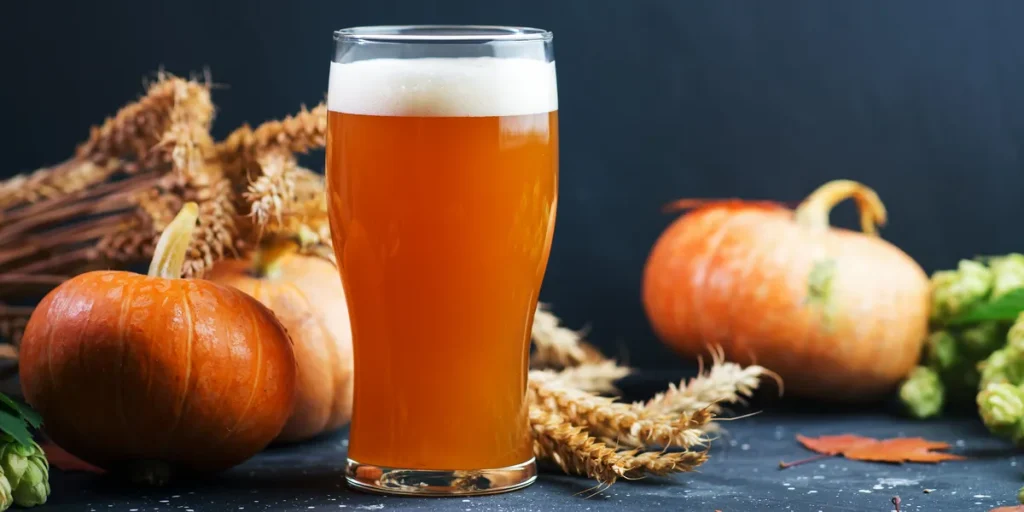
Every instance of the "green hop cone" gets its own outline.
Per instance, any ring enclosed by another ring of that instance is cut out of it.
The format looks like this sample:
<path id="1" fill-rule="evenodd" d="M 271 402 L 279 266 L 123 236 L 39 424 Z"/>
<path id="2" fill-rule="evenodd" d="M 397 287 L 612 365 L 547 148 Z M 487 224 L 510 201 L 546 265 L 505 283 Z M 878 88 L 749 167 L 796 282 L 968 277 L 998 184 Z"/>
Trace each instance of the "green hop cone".
<path id="1" fill-rule="evenodd" d="M 932 320 L 941 323 L 965 310 L 988 296 L 991 290 L 993 281 L 993 273 L 984 264 L 969 260 L 961 260 L 957 270 L 942 271 L 934 273 L 931 279 L 932 289 Z"/>
<path id="2" fill-rule="evenodd" d="M 0 470 L 0 511 L 8 510 L 14 502 L 11 486 L 7 478 L 2 474 L 2 470 Z"/>
<path id="3" fill-rule="evenodd" d="M 1017 425 L 1024 417 L 1024 392 L 1017 386 L 1007 383 L 996 383 L 985 387 L 977 396 L 977 403 L 979 412 L 986 426 L 994 432 L 1003 432 Z"/>
<path id="4" fill-rule="evenodd" d="M 997 298 L 1015 289 L 1024 288 L 1024 255 L 1016 253 L 993 258 L 988 262 L 993 275 L 991 298 Z"/>
<path id="5" fill-rule="evenodd" d="M 937 416 L 942 410 L 944 403 L 944 387 L 937 372 L 927 367 L 917 367 L 902 385 L 899 392 L 900 399 L 912 416 L 922 419 Z"/>
<path id="6" fill-rule="evenodd" d="M 0 465 L 11 489 L 11 493 L 15 504 L 24 507 L 29 507 L 45 503 L 50 492 L 49 477 L 49 466 L 43 450 L 34 442 L 29 446 L 24 445 L 7 436 L 0 439 Z"/>
<path id="7" fill-rule="evenodd" d="M 943 330 L 933 332 L 928 338 L 925 347 L 926 353 L 925 357 L 929 366 L 944 371 L 954 367 L 959 363 L 960 359 L 958 343 L 956 339 L 950 332 Z"/>
<path id="8" fill-rule="evenodd" d="M 1024 350 L 1012 346 L 1008 346 L 994 352 L 986 359 L 979 363 L 978 367 L 981 372 L 980 388 L 985 388 L 994 383 L 1009 383 L 1015 385 L 1024 384 Z"/>
<path id="9" fill-rule="evenodd" d="M 1024 504 L 1024 487 L 1022 487 L 1018 492 L 1017 498 L 1019 503 Z"/>

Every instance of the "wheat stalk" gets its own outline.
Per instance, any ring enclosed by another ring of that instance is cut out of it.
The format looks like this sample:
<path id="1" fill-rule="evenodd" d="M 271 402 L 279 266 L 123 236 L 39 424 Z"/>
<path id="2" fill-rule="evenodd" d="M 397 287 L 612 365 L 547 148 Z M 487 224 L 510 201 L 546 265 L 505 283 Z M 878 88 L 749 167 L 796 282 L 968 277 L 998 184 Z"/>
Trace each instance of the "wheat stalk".
<path id="1" fill-rule="evenodd" d="M 559 369 L 577 366 L 588 363 L 600 363 L 607 360 L 599 351 L 589 344 L 582 340 L 581 333 L 562 326 L 559 319 L 548 310 L 546 304 L 538 304 L 535 314 L 531 334 L 535 351 L 531 359 L 531 366 L 538 368 L 554 368 Z"/>
<path id="2" fill-rule="evenodd" d="M 584 475 L 594 479 L 603 485 L 610 486 L 620 478 L 637 479 L 649 475 L 666 475 L 671 473 L 691 471 L 707 460 L 707 451 L 661 452 L 646 452 L 640 453 L 636 450 L 618 450 L 590 435 L 585 428 L 574 424 L 569 419 L 558 412 L 538 407 L 530 407 L 529 418 L 531 430 L 534 437 L 534 454 L 540 460 L 555 463 L 566 473 Z"/>
<path id="3" fill-rule="evenodd" d="M 708 410 L 717 415 L 721 413 L 723 405 L 740 403 L 751 396 L 758 387 L 765 376 L 771 376 L 781 385 L 781 380 L 772 372 L 760 366 L 754 365 L 746 367 L 726 361 L 722 352 L 718 350 L 713 352 L 711 367 L 706 371 L 702 368 L 693 379 L 681 381 L 678 385 L 670 384 L 668 390 L 657 394 L 645 403 L 636 405 L 642 409 L 644 414 L 652 416 Z"/>
<path id="4" fill-rule="evenodd" d="M 533 404 L 561 414 L 575 425 L 583 427 L 598 437 L 615 440 L 617 444 L 633 447 L 671 447 L 688 448 L 705 446 L 708 442 L 703 429 L 712 419 L 712 414 L 707 410 L 650 417 L 632 405 L 617 402 L 612 398 L 604 397 L 562 385 L 554 374 L 536 370 L 530 373 L 529 387 Z"/>
<path id="5" fill-rule="evenodd" d="M 272 152 L 305 153 L 315 149 L 322 148 L 326 145 L 327 123 L 327 106 L 322 103 L 310 110 L 302 107 L 298 113 L 281 120 L 265 122 L 255 129 L 245 125 L 235 130 L 222 142 L 217 147 L 217 152 L 229 175 L 244 173 L 258 157 L 258 155 Z"/>
<path id="6" fill-rule="evenodd" d="M 611 359 L 599 362 L 591 363 L 583 363 L 577 366 L 569 366 L 557 372 L 549 373 L 557 382 L 560 386 L 598 394 L 618 394 L 618 390 L 615 386 L 615 382 L 625 377 L 631 373 L 631 369 L 620 365 Z"/>

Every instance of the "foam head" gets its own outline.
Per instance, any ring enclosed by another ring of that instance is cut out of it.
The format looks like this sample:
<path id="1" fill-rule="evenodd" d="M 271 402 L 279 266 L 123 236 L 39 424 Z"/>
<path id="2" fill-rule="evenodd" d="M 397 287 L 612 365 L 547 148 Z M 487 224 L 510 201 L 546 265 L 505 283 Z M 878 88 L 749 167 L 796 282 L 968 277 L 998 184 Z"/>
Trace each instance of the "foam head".
<path id="1" fill-rule="evenodd" d="M 328 102 L 329 110 L 343 113 L 388 116 L 465 117 L 507 116 L 544 113 L 557 110 L 557 88 L 554 62 L 517 58 L 474 57 L 464 58 L 375 59 L 344 63 L 331 62 Z"/>

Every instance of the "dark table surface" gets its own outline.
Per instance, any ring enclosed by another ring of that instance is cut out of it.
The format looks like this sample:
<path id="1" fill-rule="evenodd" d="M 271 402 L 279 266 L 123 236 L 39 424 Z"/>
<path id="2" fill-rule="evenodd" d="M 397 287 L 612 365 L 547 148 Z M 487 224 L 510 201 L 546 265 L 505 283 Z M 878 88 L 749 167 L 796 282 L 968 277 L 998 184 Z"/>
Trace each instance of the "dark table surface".
<path id="1" fill-rule="evenodd" d="M 348 443 L 345 432 L 297 446 L 272 448 L 244 464 L 209 481 L 181 483 L 156 490 L 142 490 L 122 485 L 97 474 L 52 472 L 52 497 L 41 510 L 86 512 L 215 511 L 286 511 L 361 510 L 528 511 L 540 510 L 591 511 L 609 510 L 764 511 L 846 511 L 891 512 L 893 495 L 901 496 L 903 511 L 987 511 L 996 506 L 1014 504 L 1017 490 L 1023 483 L 1024 458 L 1006 444 L 988 435 L 976 418 L 957 418 L 923 423 L 880 412 L 811 412 L 790 407 L 728 423 L 728 432 L 714 443 L 711 460 L 696 473 L 620 483 L 594 496 L 590 480 L 545 471 L 531 488 L 503 495 L 469 498 L 412 498 L 379 496 L 350 491 L 343 482 L 342 471 Z M 832 458 L 780 471 L 779 460 L 793 460 L 812 455 L 793 440 L 795 434 L 813 435 L 852 433 L 876 437 L 921 436 L 954 444 L 953 451 L 970 456 L 970 460 L 933 465 L 919 464 L 891 465 Z"/>

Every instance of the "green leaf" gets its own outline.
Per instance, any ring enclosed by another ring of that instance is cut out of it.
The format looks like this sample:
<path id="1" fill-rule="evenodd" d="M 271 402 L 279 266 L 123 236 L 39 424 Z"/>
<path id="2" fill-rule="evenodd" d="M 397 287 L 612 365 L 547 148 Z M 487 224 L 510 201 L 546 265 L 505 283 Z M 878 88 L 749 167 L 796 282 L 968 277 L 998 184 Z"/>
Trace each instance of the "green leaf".
<path id="1" fill-rule="evenodd" d="M 27 427 L 25 420 L 21 417 L 14 415 L 3 409 L 0 409 L 0 429 L 12 437 L 21 444 L 28 446 L 32 446 L 32 437 Z"/>
<path id="2" fill-rule="evenodd" d="M 991 301 L 977 304 L 949 320 L 947 325 L 960 325 L 976 323 L 984 321 L 1014 321 L 1024 310 L 1024 287 L 1009 292 Z"/>
<path id="3" fill-rule="evenodd" d="M 2 393 L 0 393 L 0 405 L 5 405 L 11 409 L 16 414 L 22 417 L 32 428 L 39 429 L 42 423 L 42 419 L 38 412 L 37 412 L 28 406 L 14 400 Z"/>

